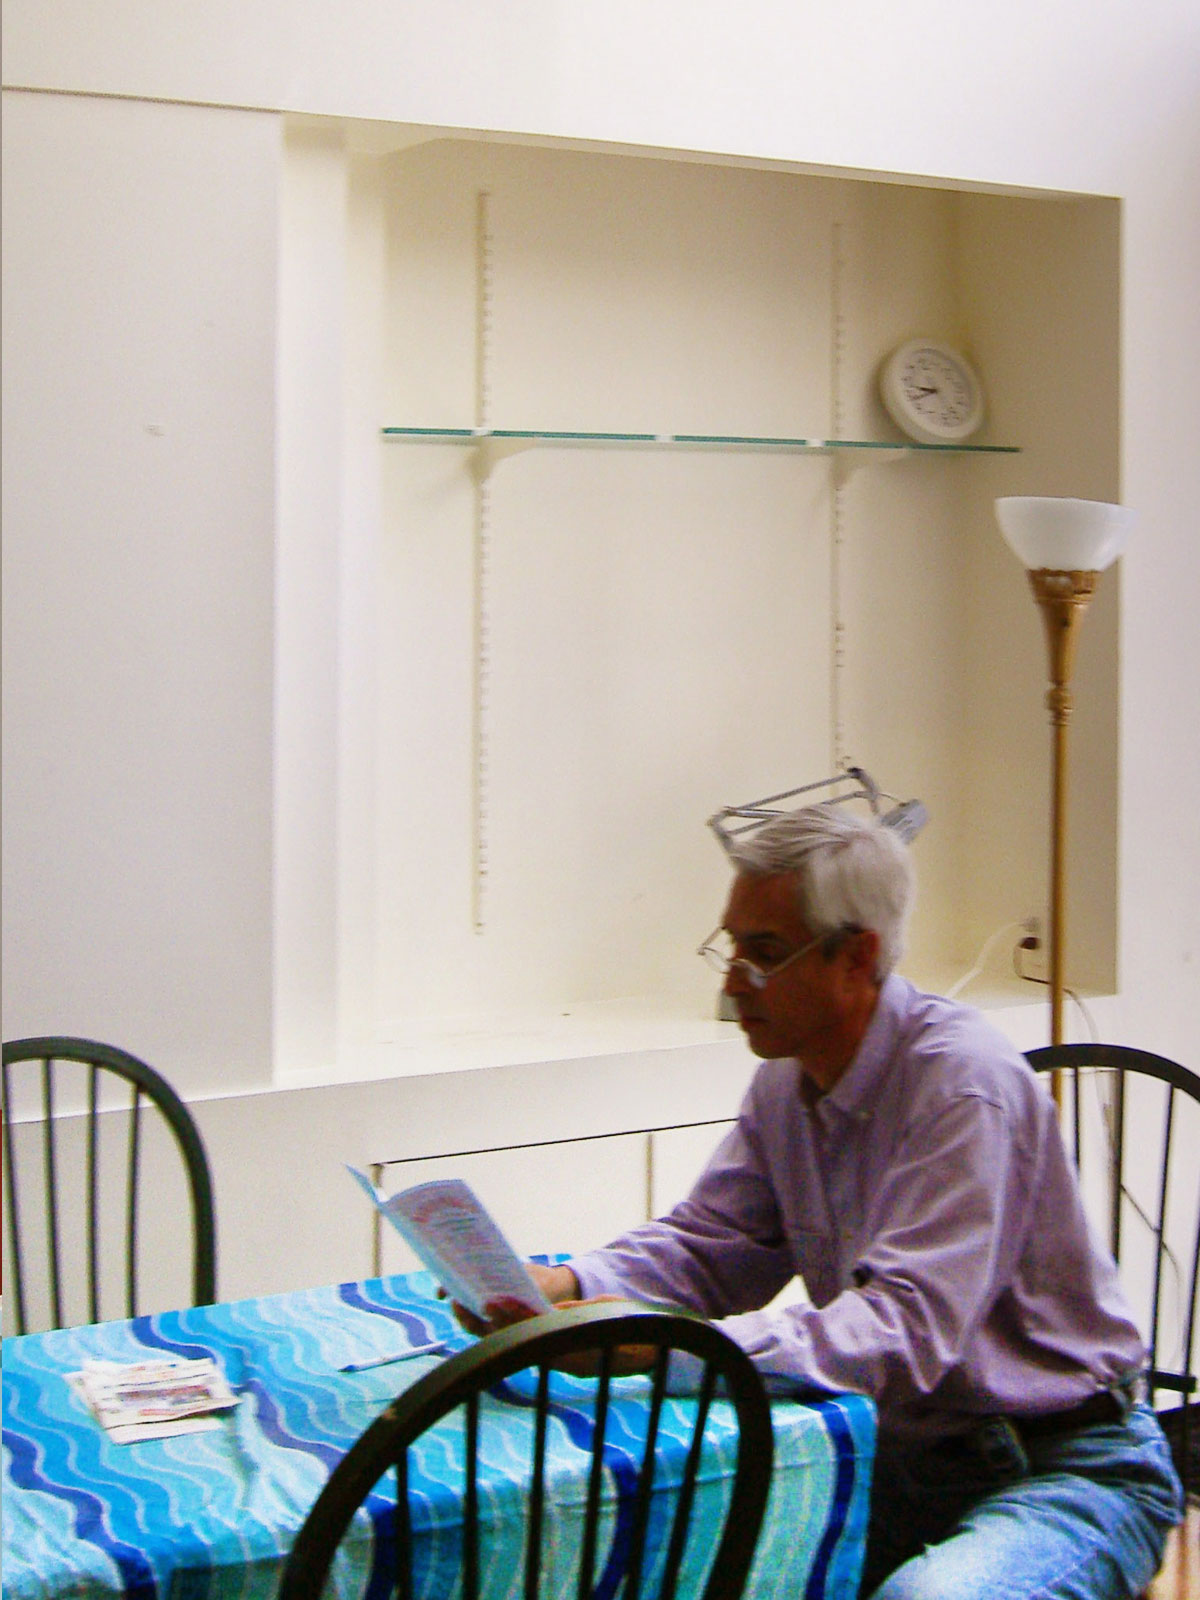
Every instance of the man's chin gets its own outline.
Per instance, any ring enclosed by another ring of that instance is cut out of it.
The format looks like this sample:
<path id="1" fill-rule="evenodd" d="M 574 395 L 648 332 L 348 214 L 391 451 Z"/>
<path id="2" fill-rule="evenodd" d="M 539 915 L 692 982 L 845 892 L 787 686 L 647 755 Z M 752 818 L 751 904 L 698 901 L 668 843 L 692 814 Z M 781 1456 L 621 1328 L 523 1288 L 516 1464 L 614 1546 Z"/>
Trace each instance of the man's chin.
<path id="1" fill-rule="evenodd" d="M 773 1043 L 768 1025 L 761 1019 L 751 1017 L 739 1016 L 739 1023 L 748 1044 L 755 1054 L 765 1059 L 777 1053 L 772 1047 Z"/>

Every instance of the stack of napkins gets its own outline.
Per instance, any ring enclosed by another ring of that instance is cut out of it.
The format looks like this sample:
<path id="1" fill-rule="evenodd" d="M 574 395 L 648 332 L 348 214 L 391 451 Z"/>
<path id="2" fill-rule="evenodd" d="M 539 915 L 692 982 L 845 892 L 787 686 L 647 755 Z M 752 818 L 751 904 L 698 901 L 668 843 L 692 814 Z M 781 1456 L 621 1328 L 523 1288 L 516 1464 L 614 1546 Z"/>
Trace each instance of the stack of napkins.
<path id="1" fill-rule="evenodd" d="M 214 1428 L 220 1425 L 212 1413 L 230 1408 L 239 1402 L 213 1358 L 191 1359 L 165 1358 L 132 1363 L 86 1361 L 81 1371 L 68 1375 L 72 1386 L 116 1444 Z"/>

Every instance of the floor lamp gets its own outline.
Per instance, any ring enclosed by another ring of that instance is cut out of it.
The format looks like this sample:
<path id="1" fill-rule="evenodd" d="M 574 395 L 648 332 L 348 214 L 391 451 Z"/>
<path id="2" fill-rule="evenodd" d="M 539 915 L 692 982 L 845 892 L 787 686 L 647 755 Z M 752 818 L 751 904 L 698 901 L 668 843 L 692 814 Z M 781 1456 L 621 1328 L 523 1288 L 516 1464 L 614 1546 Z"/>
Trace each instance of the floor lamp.
<path id="1" fill-rule="evenodd" d="M 1005 539 L 1027 569 L 1031 587 L 1042 613 L 1047 643 L 1050 684 L 1046 698 L 1052 729 L 1052 778 L 1048 939 L 1052 1045 L 1063 1042 L 1065 855 L 1067 787 L 1067 729 L 1072 707 L 1070 684 L 1078 625 L 1092 596 L 1099 574 L 1115 561 L 1123 549 L 1134 517 L 1129 509 L 1119 505 L 1069 498 L 1041 497 L 1006 497 L 995 500 L 996 516 Z M 1055 1099 L 1060 1098 L 1056 1072 Z"/>

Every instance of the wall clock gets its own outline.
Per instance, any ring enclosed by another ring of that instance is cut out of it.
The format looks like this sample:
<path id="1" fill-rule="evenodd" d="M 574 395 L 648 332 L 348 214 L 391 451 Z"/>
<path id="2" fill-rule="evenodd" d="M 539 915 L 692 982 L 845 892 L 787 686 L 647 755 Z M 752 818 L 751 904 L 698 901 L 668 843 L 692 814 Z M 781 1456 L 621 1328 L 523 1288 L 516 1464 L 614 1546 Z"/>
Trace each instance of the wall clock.
<path id="1" fill-rule="evenodd" d="M 980 427 L 984 413 L 982 389 L 977 376 L 962 354 L 947 345 L 924 337 L 903 343 L 886 358 L 880 370 L 880 391 L 885 407 L 897 426 L 918 442 L 937 444 L 962 443 Z"/>

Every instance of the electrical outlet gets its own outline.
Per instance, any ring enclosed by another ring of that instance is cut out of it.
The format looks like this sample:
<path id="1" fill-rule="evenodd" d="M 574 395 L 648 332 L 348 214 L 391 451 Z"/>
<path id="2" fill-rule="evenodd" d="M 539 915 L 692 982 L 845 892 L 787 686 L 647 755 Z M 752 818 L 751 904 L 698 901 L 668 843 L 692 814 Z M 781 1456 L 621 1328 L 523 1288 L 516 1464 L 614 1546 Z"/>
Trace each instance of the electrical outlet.
<path id="1" fill-rule="evenodd" d="M 1042 982 L 1048 979 L 1047 953 L 1044 938 L 1044 923 L 1040 916 L 1031 914 L 1022 919 L 1022 932 L 1013 951 L 1014 967 L 1025 978 Z"/>

